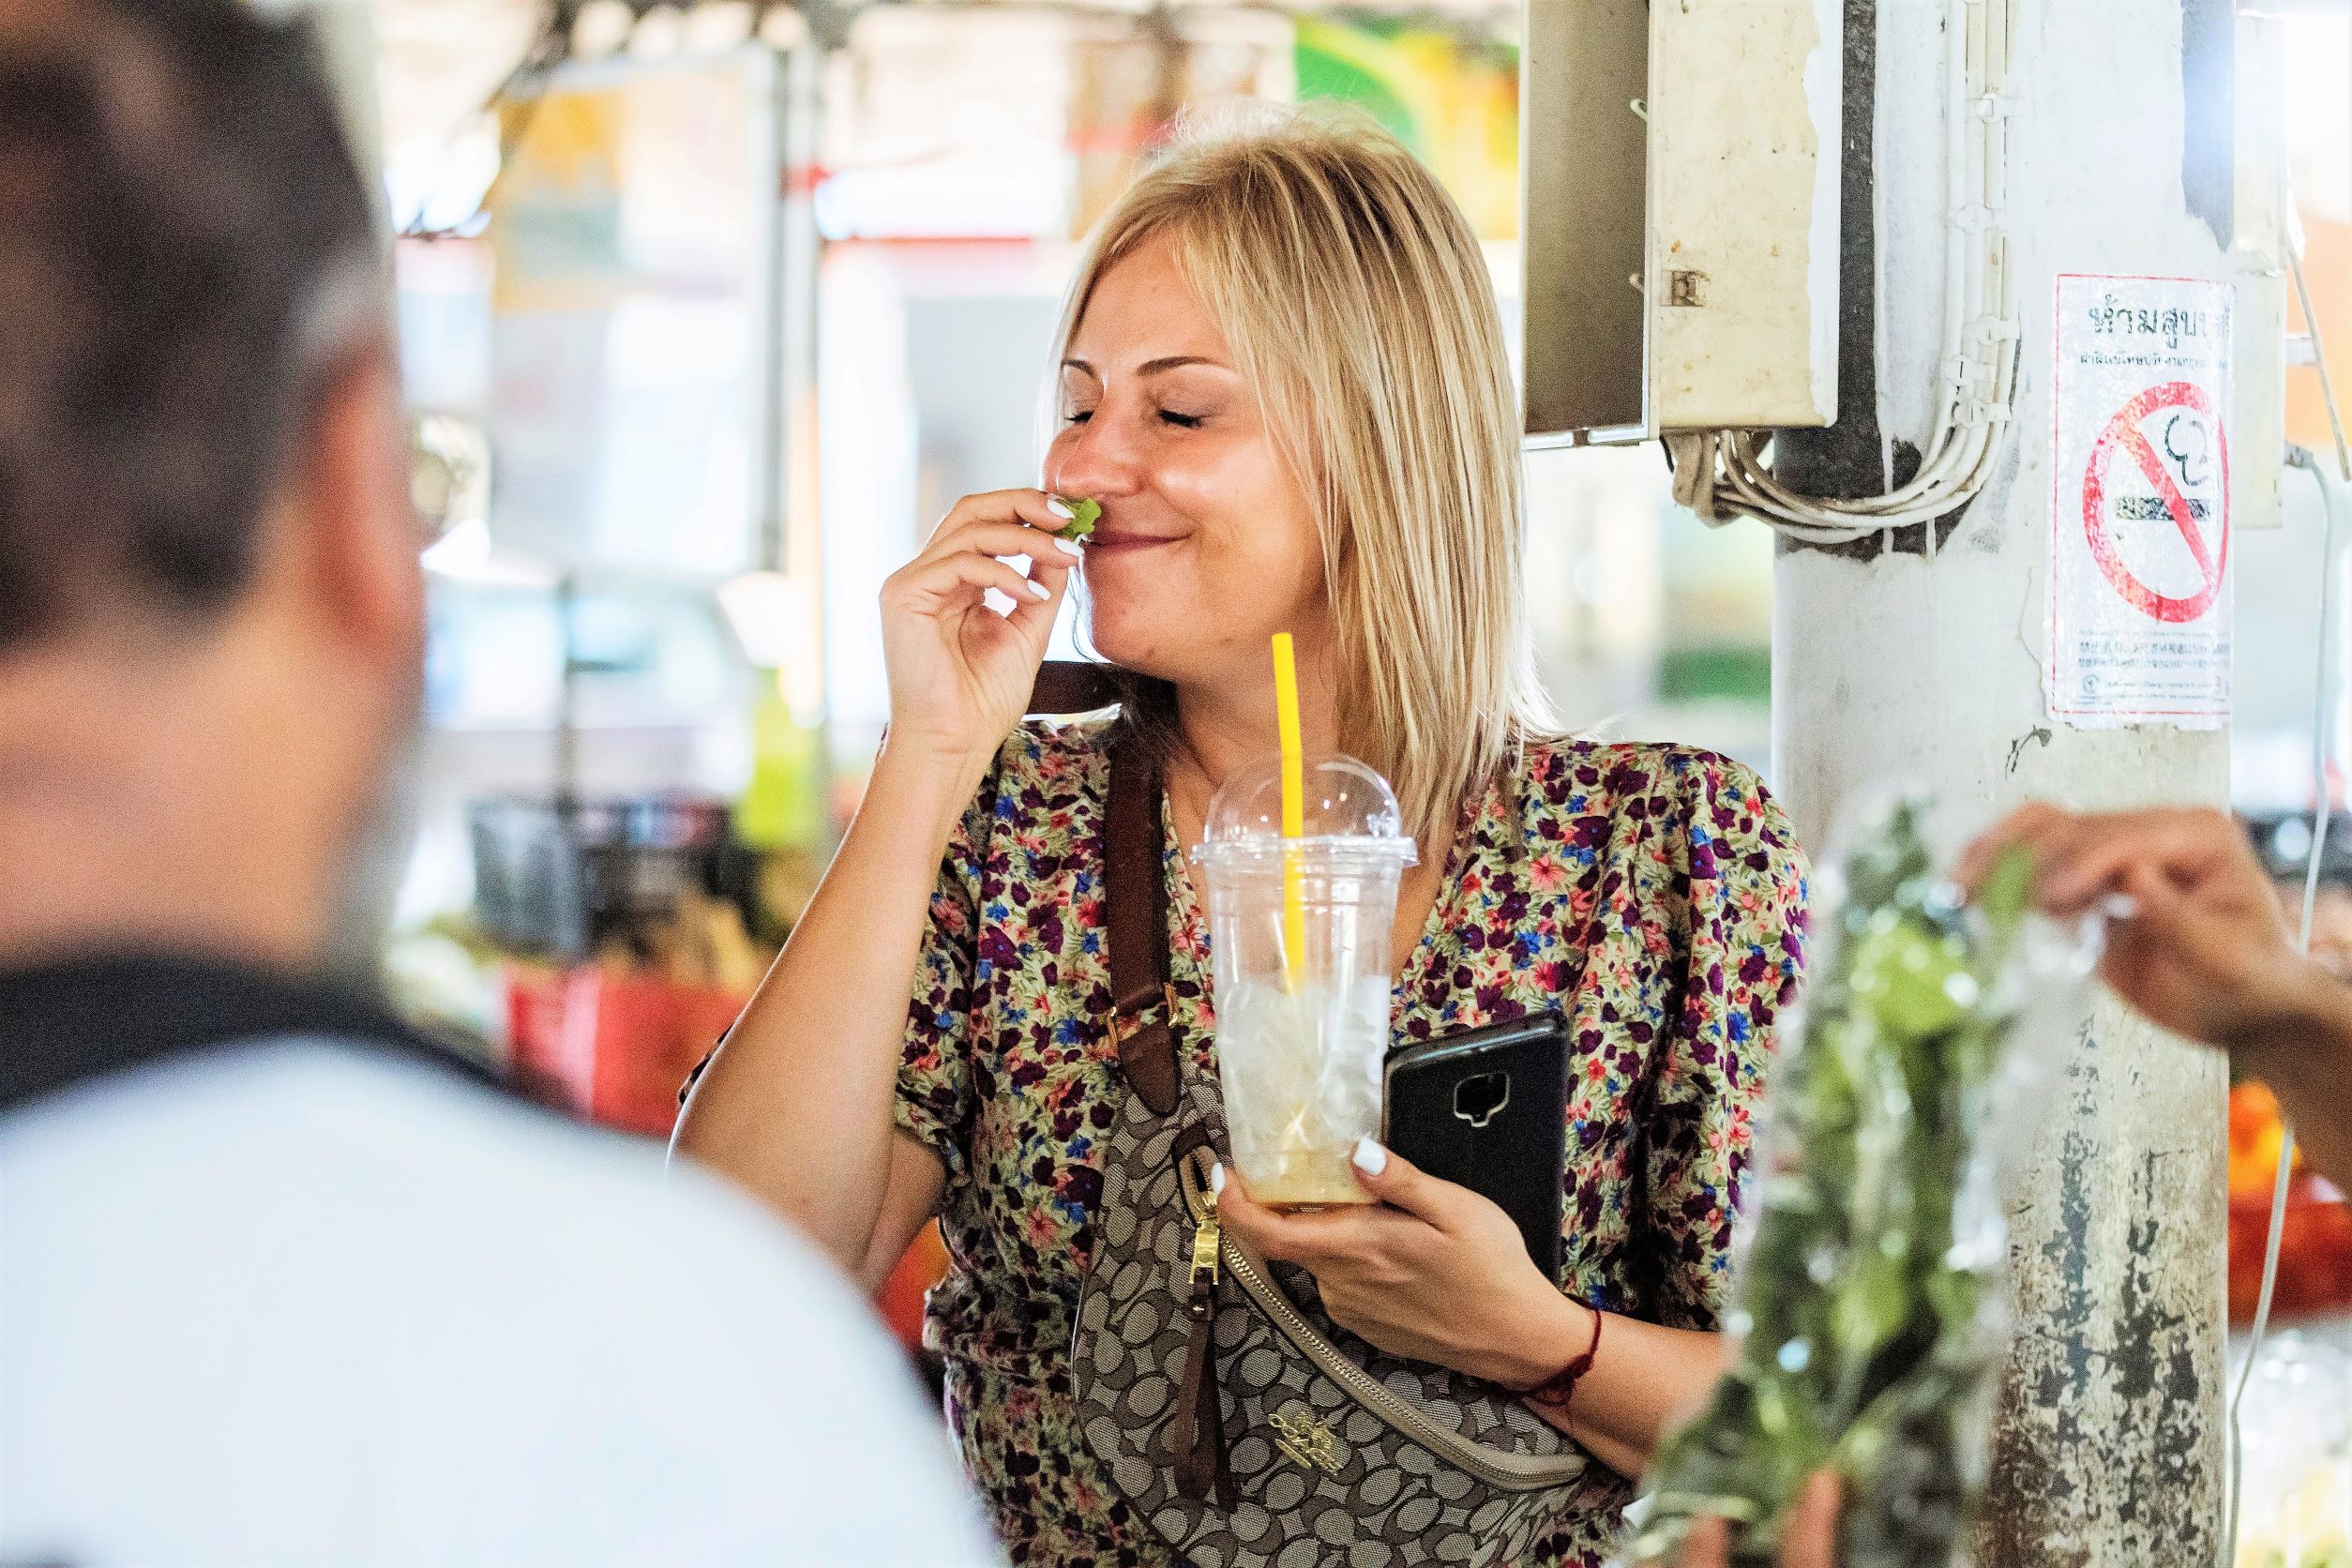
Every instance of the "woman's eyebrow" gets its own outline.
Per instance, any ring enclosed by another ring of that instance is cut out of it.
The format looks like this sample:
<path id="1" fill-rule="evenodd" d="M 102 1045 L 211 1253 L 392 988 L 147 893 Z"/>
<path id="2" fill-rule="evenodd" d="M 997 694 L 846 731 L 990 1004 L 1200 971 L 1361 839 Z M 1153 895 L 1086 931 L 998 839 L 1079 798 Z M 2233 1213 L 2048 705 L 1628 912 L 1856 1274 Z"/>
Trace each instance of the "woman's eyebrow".
<path id="1" fill-rule="evenodd" d="M 1221 369 L 1228 369 L 1221 362 L 1204 355 L 1175 355 L 1159 358 L 1147 362 L 1139 368 L 1139 374 L 1148 376 L 1192 366 L 1203 366 Z"/>
<path id="2" fill-rule="evenodd" d="M 1221 369 L 1231 369 L 1221 361 L 1203 355 L 1172 355 L 1151 360 L 1138 367 L 1138 375 L 1150 376 L 1188 367 L 1200 366 Z M 1086 360 L 1071 356 L 1063 361 L 1063 369 L 1076 370 L 1092 378 L 1100 379 L 1093 366 Z"/>

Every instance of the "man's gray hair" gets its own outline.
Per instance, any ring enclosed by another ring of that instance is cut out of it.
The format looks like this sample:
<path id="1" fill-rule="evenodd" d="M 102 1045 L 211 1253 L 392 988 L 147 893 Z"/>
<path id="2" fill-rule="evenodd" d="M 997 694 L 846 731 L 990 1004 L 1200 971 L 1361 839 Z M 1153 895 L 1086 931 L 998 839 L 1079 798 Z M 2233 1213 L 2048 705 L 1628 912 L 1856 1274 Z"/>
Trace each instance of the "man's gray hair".
<path id="1" fill-rule="evenodd" d="M 0 654 L 100 612 L 141 607 L 200 619 L 232 603 L 251 579 L 263 510 L 318 405 L 321 385 L 363 334 L 381 332 L 386 298 L 374 206 L 354 163 L 313 39 L 302 23 L 266 20 L 235 0 L 0 0 Z"/>

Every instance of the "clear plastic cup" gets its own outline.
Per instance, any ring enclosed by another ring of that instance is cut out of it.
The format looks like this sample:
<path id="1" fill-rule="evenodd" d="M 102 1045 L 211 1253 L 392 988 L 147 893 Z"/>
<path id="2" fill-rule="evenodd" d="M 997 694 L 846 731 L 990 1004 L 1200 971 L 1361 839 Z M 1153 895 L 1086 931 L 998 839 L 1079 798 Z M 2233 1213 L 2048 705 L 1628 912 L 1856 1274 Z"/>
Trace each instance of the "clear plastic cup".
<path id="1" fill-rule="evenodd" d="M 1402 870 L 1417 858 L 1392 790 L 1377 772 L 1354 759 L 1332 754 L 1306 761 L 1303 837 L 1283 840 L 1279 760 L 1266 761 L 1229 778 L 1211 805 L 1203 843 L 1192 852 L 1207 886 L 1219 1071 L 1232 1157 L 1254 1199 L 1292 1210 L 1371 1201 L 1353 1178 L 1350 1156 L 1357 1140 L 1380 1134 L 1383 1063 L 1390 1037 L 1392 938 Z M 1295 858 L 1304 944 L 1293 973 L 1285 953 L 1285 860 Z"/>

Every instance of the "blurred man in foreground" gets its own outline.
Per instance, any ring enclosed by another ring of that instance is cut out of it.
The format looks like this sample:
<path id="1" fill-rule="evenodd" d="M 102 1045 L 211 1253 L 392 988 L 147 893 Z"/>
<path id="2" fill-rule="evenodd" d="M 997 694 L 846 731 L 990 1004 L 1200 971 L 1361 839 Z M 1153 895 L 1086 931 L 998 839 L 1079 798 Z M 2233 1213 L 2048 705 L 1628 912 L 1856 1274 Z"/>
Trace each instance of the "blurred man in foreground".
<path id="1" fill-rule="evenodd" d="M 504 1095 L 320 969 L 387 756 L 417 716 L 423 598 L 370 209 L 304 37 L 220 0 L 0 0 L 0 1563 L 976 1563 L 988 1559 L 938 1431 L 851 1289 L 750 1203 L 689 1172 L 665 1182 L 657 1153 L 565 1126 Z"/>

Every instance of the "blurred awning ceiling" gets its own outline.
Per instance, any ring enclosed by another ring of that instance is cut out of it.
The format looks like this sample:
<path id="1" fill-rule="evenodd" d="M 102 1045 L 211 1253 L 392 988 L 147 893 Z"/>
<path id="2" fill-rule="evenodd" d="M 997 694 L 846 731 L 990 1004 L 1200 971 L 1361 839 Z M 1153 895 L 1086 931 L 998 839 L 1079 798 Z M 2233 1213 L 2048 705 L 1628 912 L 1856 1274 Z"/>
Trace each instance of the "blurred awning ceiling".
<path id="1" fill-rule="evenodd" d="M 396 139 L 449 125 L 473 112 L 520 61 L 554 8 L 554 0 L 372 0 L 386 91 L 387 132 Z M 1516 12 L 1516 0 L 1229 0 L 1236 9 L 1490 15 Z M 1052 8 L 1135 13 L 1151 9 L 1154 0 L 1044 0 Z M 1009 10 L 1035 7 L 1041 0 L 864 0 L 912 8 L 932 5 L 995 7 Z M 649 13 L 752 8 L 743 0 L 686 8 L 638 0 L 626 8 Z M 1174 0 L 1176 7 L 1227 4 L 1229 0 Z M 837 9 L 861 10 L 866 5 L 851 0 Z M 566 8 L 574 12 L 592 8 L 574 0 Z"/>
<path id="2" fill-rule="evenodd" d="M 429 149 L 445 143 L 469 125 L 523 56 L 545 21 L 546 0 L 374 0 L 372 8 L 379 60 L 380 102 L 388 156 L 397 163 L 403 149 Z"/>
<path id="3" fill-rule="evenodd" d="M 449 169 L 452 148 L 481 129 L 481 109 L 546 33 L 557 0 L 367 0 L 374 21 L 385 157 L 396 184 L 463 182 L 462 173 Z M 577 37 L 596 36 L 598 50 L 619 47 L 631 29 L 631 12 L 641 18 L 639 45 L 658 33 L 662 49 L 691 47 L 696 39 L 743 38 L 756 10 L 791 10 L 782 0 L 757 7 L 748 0 L 704 0 L 692 6 L 634 0 L 565 0 L 565 13 L 581 19 Z M 1168 0 L 1171 9 L 1414 16 L 1452 15 L 1510 25 L 1519 0 Z M 1154 8 L 1159 0 L 821 0 L 835 15 L 883 8 L 903 13 L 926 9 L 1141 13 Z"/>

